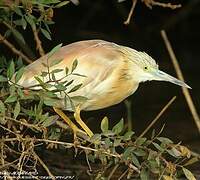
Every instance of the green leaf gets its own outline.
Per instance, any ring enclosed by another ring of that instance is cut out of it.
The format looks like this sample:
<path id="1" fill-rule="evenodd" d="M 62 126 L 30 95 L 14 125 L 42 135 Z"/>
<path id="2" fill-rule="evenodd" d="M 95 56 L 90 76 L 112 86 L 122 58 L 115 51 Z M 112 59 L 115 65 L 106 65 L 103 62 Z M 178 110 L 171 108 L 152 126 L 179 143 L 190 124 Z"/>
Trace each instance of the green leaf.
<path id="1" fill-rule="evenodd" d="M 71 73 L 75 70 L 78 64 L 78 60 L 76 58 L 73 62 L 72 66 Z"/>
<path id="2" fill-rule="evenodd" d="M 24 98 L 24 94 L 22 90 L 23 89 L 18 88 L 17 90 L 17 94 L 21 97 L 19 98 Z"/>
<path id="3" fill-rule="evenodd" d="M 26 44 L 22 34 L 18 31 L 16 29 L 12 28 L 11 30 L 14 36 L 18 39 L 24 44 Z"/>
<path id="4" fill-rule="evenodd" d="M 71 100 L 78 102 L 83 102 L 89 99 L 83 96 L 74 96 L 69 98 L 71 98 Z"/>
<path id="5" fill-rule="evenodd" d="M 70 85 L 75 81 L 73 80 L 70 81 L 65 84 L 66 87 Z"/>
<path id="6" fill-rule="evenodd" d="M 68 4 L 70 1 L 65 1 L 58 3 L 55 7 L 55 8 L 59 8 Z"/>
<path id="7" fill-rule="evenodd" d="M 11 86 L 10 84 L 9 91 L 10 95 L 15 95 L 16 88 L 14 84 L 12 84 Z"/>
<path id="8" fill-rule="evenodd" d="M 37 76 L 33 77 L 40 83 L 38 84 L 44 84 L 44 82 Z"/>
<path id="9" fill-rule="evenodd" d="M 140 146 L 140 145 L 144 144 L 147 139 L 148 138 L 142 137 L 140 139 L 139 137 L 136 141 L 136 145 Z"/>
<path id="10" fill-rule="evenodd" d="M 151 143 L 155 146 L 155 148 L 161 152 L 164 152 L 165 149 L 164 149 L 158 144 L 154 142 Z"/>
<path id="11" fill-rule="evenodd" d="M 63 84 L 60 83 L 60 84 L 54 86 L 60 91 L 62 91 L 66 90 L 66 88 Z"/>
<path id="12" fill-rule="evenodd" d="M 143 180 L 149 180 L 149 175 L 148 171 L 144 168 L 143 167 L 140 173 L 140 179 Z"/>
<path id="13" fill-rule="evenodd" d="M 53 60 L 50 64 L 50 67 L 54 66 L 60 63 L 60 61 L 61 63 L 63 59 L 55 59 L 57 60 Z"/>
<path id="14" fill-rule="evenodd" d="M 0 100 L 0 111 L 4 117 L 6 109 L 6 108 L 3 102 Z"/>
<path id="15" fill-rule="evenodd" d="M 18 100 L 17 102 L 14 109 L 14 119 L 16 119 L 20 112 L 20 104 Z"/>
<path id="16" fill-rule="evenodd" d="M 16 74 L 15 79 L 15 83 L 17 83 L 21 78 L 24 72 L 24 67 L 20 68 L 18 72 Z"/>
<path id="17" fill-rule="evenodd" d="M 190 159 L 182 166 L 187 166 L 195 163 L 199 161 L 198 157 L 194 157 Z"/>
<path id="18" fill-rule="evenodd" d="M 51 116 L 46 119 L 42 124 L 44 127 L 47 127 L 53 124 L 58 120 L 59 116 L 57 115 L 53 115 L 55 116 Z"/>
<path id="19" fill-rule="evenodd" d="M 16 101 L 17 100 L 17 96 L 15 95 L 10 95 L 5 101 L 5 103 L 11 103 Z"/>
<path id="20" fill-rule="evenodd" d="M 56 70 L 51 71 L 51 73 L 55 73 L 53 74 L 58 73 L 63 71 L 63 69 L 54 69 Z"/>
<path id="21" fill-rule="evenodd" d="M 136 149 L 135 151 L 134 149 L 134 154 L 137 156 L 146 156 L 147 154 L 144 150 L 140 149 Z"/>
<path id="22" fill-rule="evenodd" d="M 127 160 L 131 158 L 131 155 L 135 149 L 135 147 L 130 147 L 126 148 L 126 149 L 123 154 L 122 159 Z"/>
<path id="23" fill-rule="evenodd" d="M 181 152 L 180 152 L 175 148 L 174 147 L 170 150 L 166 150 L 171 156 L 176 157 L 176 158 L 181 157 Z"/>
<path id="24" fill-rule="evenodd" d="M 49 58 L 54 54 L 61 48 L 62 44 L 62 43 L 58 45 L 53 48 L 48 54 L 48 58 Z"/>
<path id="25" fill-rule="evenodd" d="M 22 20 L 22 26 L 24 30 L 26 29 L 27 25 L 27 23 L 23 17 Z"/>
<path id="26" fill-rule="evenodd" d="M 23 14 L 20 8 L 16 6 L 13 8 L 13 9 L 17 15 L 22 16 L 23 16 Z"/>
<path id="27" fill-rule="evenodd" d="M 104 132 L 108 131 L 109 124 L 108 119 L 107 117 L 104 117 L 101 122 L 101 128 L 102 132 Z"/>
<path id="28" fill-rule="evenodd" d="M 112 132 L 116 134 L 119 134 L 121 131 L 122 133 L 122 131 L 124 127 L 124 120 L 122 119 L 112 128 Z"/>
<path id="29" fill-rule="evenodd" d="M 47 38 L 47 39 L 52 40 L 51 37 L 50 33 L 46 30 L 42 28 L 41 29 L 42 34 Z"/>
<path id="30" fill-rule="evenodd" d="M 21 26 L 23 25 L 22 19 L 19 19 L 14 21 L 13 20 L 14 24 Z"/>
<path id="31" fill-rule="evenodd" d="M 129 131 L 125 133 L 123 137 L 123 139 L 124 141 L 131 140 L 131 138 L 134 133 L 133 131 Z"/>
<path id="32" fill-rule="evenodd" d="M 135 155 L 133 154 L 131 154 L 133 164 L 134 164 L 138 167 L 140 167 L 140 165 L 139 161 Z"/>
<path id="33" fill-rule="evenodd" d="M 82 85 L 83 84 L 79 84 L 75 86 L 67 93 L 70 93 L 78 90 Z"/>
<path id="34" fill-rule="evenodd" d="M 114 139 L 114 147 L 115 147 L 119 146 L 122 140 L 121 138 L 116 138 L 118 139 Z"/>
<path id="35" fill-rule="evenodd" d="M 48 72 L 42 71 L 41 77 L 42 75 L 42 77 L 46 77 L 48 74 Z"/>
<path id="36" fill-rule="evenodd" d="M 155 139 L 157 139 L 161 142 L 165 144 L 172 144 L 174 142 L 168 138 L 162 137 L 158 137 Z"/>
<path id="37" fill-rule="evenodd" d="M 14 60 L 12 60 L 8 68 L 7 72 L 7 76 L 9 79 L 10 80 L 14 74 L 15 70 L 15 65 L 13 61 Z"/>
<path id="38" fill-rule="evenodd" d="M 188 180 L 196 180 L 196 179 L 192 173 L 190 173 L 192 172 L 187 169 L 183 167 L 182 168 L 182 169 L 185 175 Z"/>
<path id="39" fill-rule="evenodd" d="M 68 67 L 65 67 L 65 72 L 67 76 L 69 71 Z"/>
<path id="40" fill-rule="evenodd" d="M 33 19 L 34 19 L 34 16 L 33 16 L 29 14 L 30 15 L 26 15 L 24 16 L 26 20 L 31 26 L 34 31 L 36 31 L 36 25 Z"/>
<path id="41" fill-rule="evenodd" d="M 7 78 L 2 75 L 0 75 L 0 82 L 7 82 L 9 80 Z"/>

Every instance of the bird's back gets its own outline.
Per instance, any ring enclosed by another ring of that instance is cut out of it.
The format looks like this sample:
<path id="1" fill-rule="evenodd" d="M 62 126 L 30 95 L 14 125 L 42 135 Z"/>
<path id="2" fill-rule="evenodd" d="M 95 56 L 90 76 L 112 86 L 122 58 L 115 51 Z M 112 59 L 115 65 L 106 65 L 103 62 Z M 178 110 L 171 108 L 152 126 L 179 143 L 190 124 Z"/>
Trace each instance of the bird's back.
<path id="1" fill-rule="evenodd" d="M 62 60 L 61 62 L 50 68 L 50 71 L 57 69 L 65 69 L 67 66 L 70 70 L 75 59 L 77 59 L 78 63 L 77 67 L 74 72 L 85 76 L 86 77 L 75 76 L 71 76 L 66 79 L 67 81 L 74 80 L 73 84 L 70 85 L 69 89 L 78 84 L 82 84 L 81 88 L 74 92 L 69 94 L 71 96 L 84 96 L 88 98 L 87 102 L 82 105 L 82 109 L 87 110 L 99 109 L 113 105 L 118 103 L 134 92 L 138 85 L 139 84 L 133 84 L 129 72 L 129 64 L 125 55 L 122 50 L 121 52 L 122 47 L 116 44 L 108 42 L 101 40 L 90 40 L 86 41 L 82 41 L 73 43 L 65 46 L 61 48 L 51 56 L 48 60 L 49 65 L 56 60 Z M 45 55 L 31 64 L 26 67 L 23 76 L 18 83 L 24 87 L 29 87 L 38 84 L 34 77 L 41 75 L 42 72 L 47 71 L 47 67 L 43 65 L 47 63 L 48 55 Z M 61 78 L 65 75 L 61 72 L 56 74 L 56 78 Z"/>

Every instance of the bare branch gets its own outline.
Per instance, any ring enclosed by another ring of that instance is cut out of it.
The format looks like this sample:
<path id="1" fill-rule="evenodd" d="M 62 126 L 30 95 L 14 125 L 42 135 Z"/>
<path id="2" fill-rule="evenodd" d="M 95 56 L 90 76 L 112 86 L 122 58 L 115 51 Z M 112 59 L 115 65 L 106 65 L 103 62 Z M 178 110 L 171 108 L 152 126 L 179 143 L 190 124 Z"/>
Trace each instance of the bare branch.
<path id="1" fill-rule="evenodd" d="M 132 6 L 129 12 L 129 14 L 126 20 L 125 22 L 124 20 L 124 24 L 127 25 L 130 23 L 131 18 L 133 14 L 133 12 L 135 8 L 137 1 L 138 0 L 132 0 Z"/>
<path id="2" fill-rule="evenodd" d="M 161 32 L 162 37 L 169 54 L 174 67 L 176 71 L 176 73 L 178 77 L 181 81 L 184 81 L 183 73 L 182 72 L 176 57 L 166 33 L 163 29 Z M 182 86 L 182 90 L 189 108 L 194 120 L 200 134 L 200 121 L 199 116 L 196 109 L 191 97 L 191 96 L 188 89 L 183 87 Z"/>
<path id="3" fill-rule="evenodd" d="M 14 45 L 9 42 L 9 41 L 5 39 L 3 35 L 0 34 L 0 44 L 2 42 L 9 48 L 13 51 L 13 53 L 21 57 L 23 58 L 21 59 L 23 59 L 28 63 L 32 63 L 32 60 L 31 60 L 25 55 L 20 51 L 16 49 Z"/>

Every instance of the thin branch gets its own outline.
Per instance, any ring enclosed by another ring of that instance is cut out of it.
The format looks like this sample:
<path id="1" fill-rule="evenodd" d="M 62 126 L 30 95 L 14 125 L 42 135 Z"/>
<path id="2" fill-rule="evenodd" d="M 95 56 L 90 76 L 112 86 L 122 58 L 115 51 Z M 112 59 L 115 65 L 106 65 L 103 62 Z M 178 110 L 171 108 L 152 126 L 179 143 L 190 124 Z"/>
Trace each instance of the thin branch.
<path id="1" fill-rule="evenodd" d="M 169 107 L 174 101 L 176 98 L 176 96 L 174 96 L 164 107 L 154 119 L 148 126 L 141 134 L 138 138 L 139 138 L 143 137 L 146 133 L 157 121 Z"/>
<path id="2" fill-rule="evenodd" d="M 130 23 L 131 18 L 133 14 L 133 12 L 135 8 L 137 1 L 138 0 L 132 0 L 132 4 L 131 8 L 129 12 L 129 14 L 126 20 L 125 22 L 124 20 L 124 24 L 127 25 Z"/>
<path id="3" fill-rule="evenodd" d="M 177 75 L 180 80 L 184 81 L 183 73 L 182 73 L 181 69 L 174 52 L 173 50 L 170 42 L 165 31 L 163 29 L 161 32 L 162 37 L 169 54 Z M 189 108 L 194 120 L 200 134 L 200 119 L 194 104 L 188 89 L 183 87 L 182 86 L 182 90 Z"/>
<path id="4" fill-rule="evenodd" d="M 56 179 L 52 173 L 51 173 L 49 169 L 39 156 L 34 152 L 33 153 L 35 158 L 36 156 L 36 158 L 40 163 L 46 171 L 51 178 L 51 179 L 55 180 Z"/>
<path id="5" fill-rule="evenodd" d="M 107 179 L 108 180 L 110 180 L 115 172 L 119 166 L 119 164 L 116 164 L 109 175 Z"/>
<path id="6" fill-rule="evenodd" d="M 182 7 L 182 5 L 180 4 L 174 5 L 170 3 L 164 3 L 153 1 L 152 0 L 152 5 L 155 5 L 160 6 L 164 8 L 170 8 L 174 10 L 175 9 Z"/>
<path id="7" fill-rule="evenodd" d="M 32 28 L 33 34 L 34 34 L 34 38 L 36 43 L 36 49 L 40 50 L 39 51 L 40 56 L 44 56 L 45 54 L 44 50 L 43 49 L 41 40 L 39 39 L 38 32 L 36 29 Z"/>
<path id="8" fill-rule="evenodd" d="M 32 61 L 25 55 L 20 51 L 15 48 L 13 44 L 11 44 L 8 40 L 7 41 L 1 33 L 0 35 L 0 43 L 2 41 L 5 45 L 13 51 L 13 53 L 14 53 L 19 56 L 23 58 L 21 59 L 23 59 L 28 63 L 32 63 Z"/>
<path id="9" fill-rule="evenodd" d="M 145 3 L 144 4 L 149 8 L 152 9 L 152 6 L 159 6 L 165 8 L 167 8 L 176 9 L 181 7 L 181 4 L 176 4 L 174 5 L 170 3 L 165 3 L 159 2 L 152 0 L 143 0 L 141 1 Z"/>

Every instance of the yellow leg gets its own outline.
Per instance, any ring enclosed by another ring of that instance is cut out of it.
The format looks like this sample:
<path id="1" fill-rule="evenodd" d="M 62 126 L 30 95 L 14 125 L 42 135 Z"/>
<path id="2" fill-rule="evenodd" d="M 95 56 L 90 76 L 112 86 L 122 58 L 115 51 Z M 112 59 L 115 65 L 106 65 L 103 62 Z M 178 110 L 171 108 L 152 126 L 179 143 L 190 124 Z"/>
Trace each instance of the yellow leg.
<path id="1" fill-rule="evenodd" d="M 88 127 L 82 120 L 80 116 L 80 107 L 79 106 L 75 108 L 75 110 L 74 117 L 76 121 L 83 129 L 88 135 L 90 137 L 92 137 L 94 134 L 93 133 Z"/>
<path id="2" fill-rule="evenodd" d="M 63 112 L 63 111 L 57 108 L 53 107 L 54 111 L 66 122 L 73 131 L 74 133 L 75 138 L 78 131 L 79 132 L 85 133 L 77 127 Z"/>

